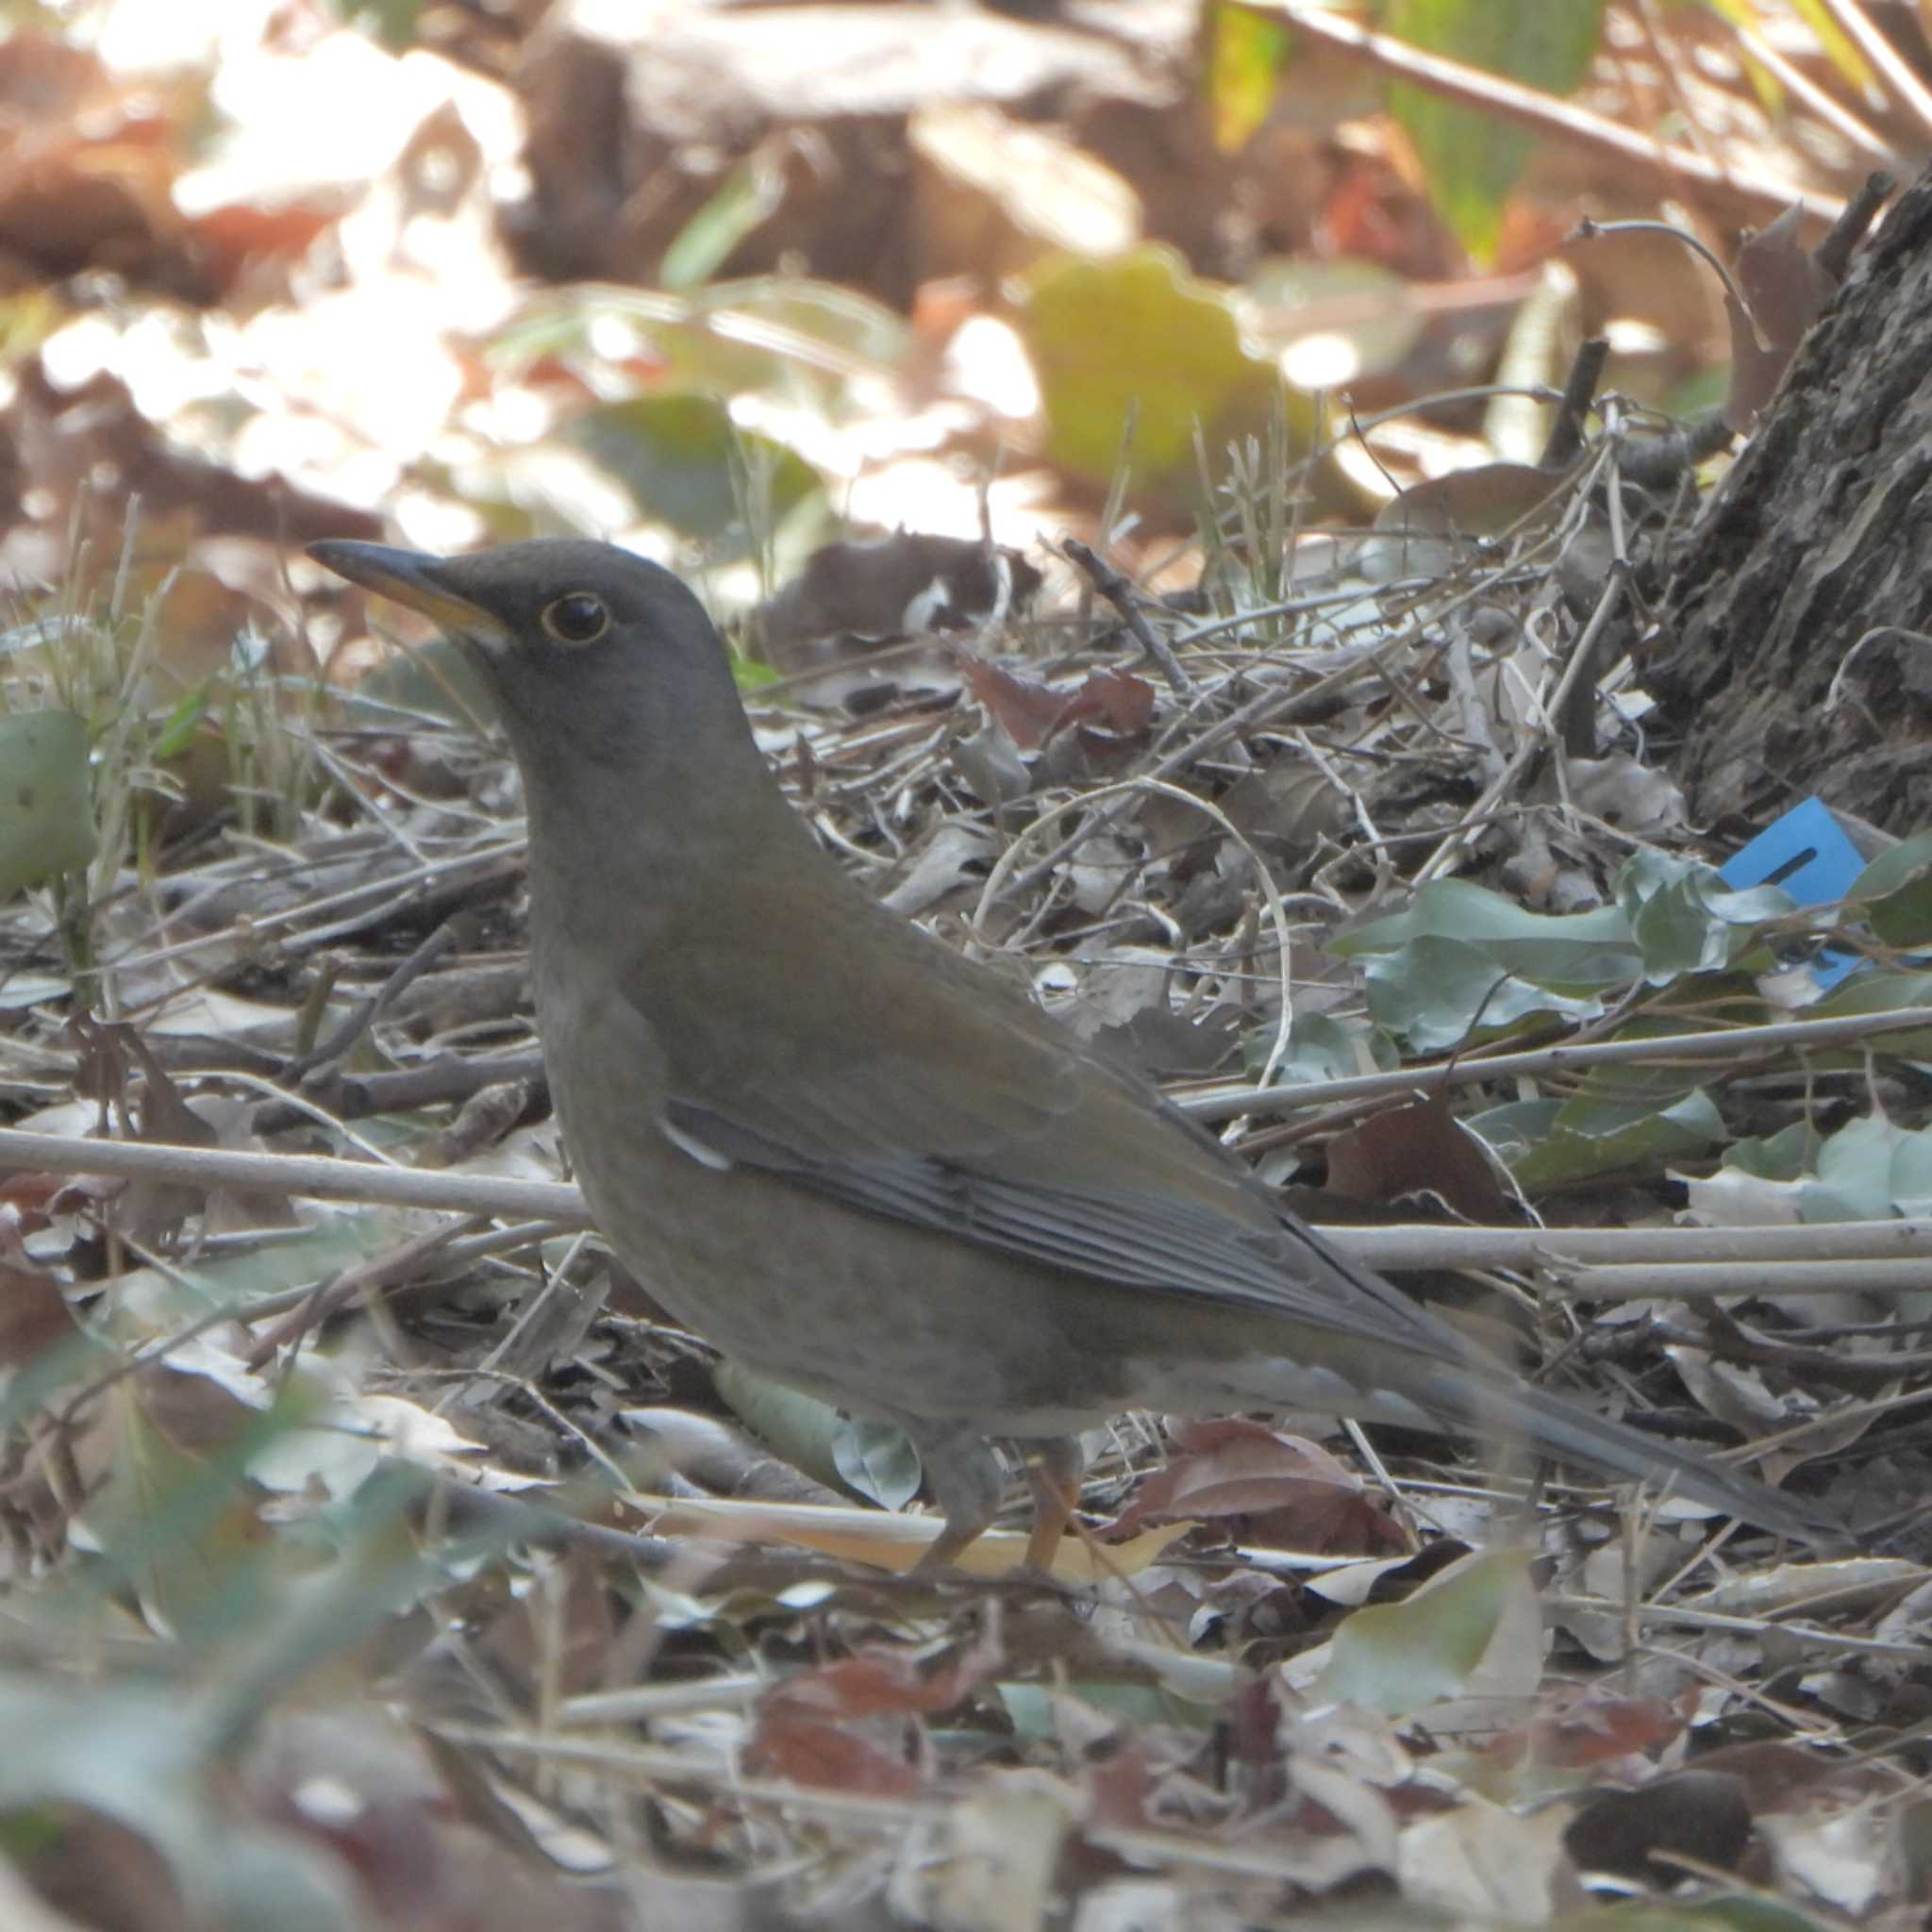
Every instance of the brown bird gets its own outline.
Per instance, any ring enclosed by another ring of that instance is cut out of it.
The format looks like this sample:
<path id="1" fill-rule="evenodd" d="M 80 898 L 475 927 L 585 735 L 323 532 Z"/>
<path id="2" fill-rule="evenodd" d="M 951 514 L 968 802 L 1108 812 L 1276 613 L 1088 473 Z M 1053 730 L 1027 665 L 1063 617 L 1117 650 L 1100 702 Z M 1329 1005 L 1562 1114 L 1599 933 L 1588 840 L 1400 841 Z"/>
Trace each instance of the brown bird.
<path id="1" fill-rule="evenodd" d="M 1655 1480 L 1781 1533 L 1829 1539 L 1835 1527 L 1797 1500 L 1507 1375 L 1437 1318 L 1289 1214 L 1242 1164 L 1141 1081 L 1090 1052 L 1018 991 L 883 908 L 837 866 L 789 806 L 750 733 L 722 642 L 694 594 L 671 573 L 607 544 L 534 541 L 449 560 L 366 543 L 331 541 L 309 553 L 341 575 L 431 617 L 467 648 L 494 691 L 527 797 L 533 988 L 553 1099 L 592 1215 L 619 1255 L 677 1320 L 749 1368 L 856 1413 L 899 1424 L 915 1442 L 945 1525 L 924 1566 L 945 1563 L 990 1524 L 1002 1493 L 995 1439 L 1023 1449 L 1039 1506 L 1031 1555 L 1043 1561 L 1065 1524 L 1079 1432 L 1131 1406 L 1198 1415 L 1278 1407 L 1504 1436 L 1622 1476 Z"/>

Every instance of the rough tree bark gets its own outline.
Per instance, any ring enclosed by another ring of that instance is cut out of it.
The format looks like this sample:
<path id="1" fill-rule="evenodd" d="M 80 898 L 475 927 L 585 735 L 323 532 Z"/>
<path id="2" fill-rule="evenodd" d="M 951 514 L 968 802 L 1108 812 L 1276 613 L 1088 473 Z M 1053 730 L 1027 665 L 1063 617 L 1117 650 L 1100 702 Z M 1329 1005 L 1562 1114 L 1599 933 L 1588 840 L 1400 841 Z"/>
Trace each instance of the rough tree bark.
<path id="1" fill-rule="evenodd" d="M 1697 822 L 1754 830 L 1810 792 L 1897 834 L 1932 824 L 1932 168 L 1900 198 L 1798 350 L 1783 386 L 1675 558 L 1642 675 L 1682 747 L 1678 773 Z"/>

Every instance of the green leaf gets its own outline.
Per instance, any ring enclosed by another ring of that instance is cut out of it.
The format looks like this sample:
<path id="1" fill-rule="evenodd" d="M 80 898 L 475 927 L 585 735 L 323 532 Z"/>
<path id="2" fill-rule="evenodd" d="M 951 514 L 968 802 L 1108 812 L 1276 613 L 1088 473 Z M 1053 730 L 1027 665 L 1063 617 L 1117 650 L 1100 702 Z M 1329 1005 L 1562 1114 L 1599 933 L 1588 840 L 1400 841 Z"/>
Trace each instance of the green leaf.
<path id="1" fill-rule="evenodd" d="M 1492 950 L 1466 941 L 1424 934 L 1393 953 L 1371 958 L 1365 972 L 1367 1008 L 1374 1024 L 1404 1040 L 1414 1052 L 1441 1052 L 1465 1042 L 1475 1028 L 1486 1040 L 1530 1015 L 1550 1014 L 1579 1022 L 1596 1018 L 1604 1010 L 1599 998 L 1567 996 L 1510 974 L 1497 962 Z"/>
<path id="2" fill-rule="evenodd" d="M 1040 382 L 1046 423 L 1045 456 L 1052 464 L 1095 484 L 1109 484 L 1122 454 L 1124 425 L 1134 425 L 1128 458 L 1137 484 L 1186 499 L 1194 487 L 1196 429 L 1211 452 L 1240 434 L 1258 433 L 1284 394 L 1295 445 L 1307 447 L 1317 420 L 1309 399 L 1287 391 L 1276 368 L 1244 345 L 1228 291 L 1191 278 L 1175 252 L 1151 245 L 1104 260 L 1059 256 L 1034 269 L 1023 286 L 1018 324 Z"/>
<path id="3" fill-rule="evenodd" d="M 1211 42 L 1206 78 L 1211 107 L 1215 142 L 1224 154 L 1241 150 L 1265 120 L 1274 101 L 1278 76 L 1287 57 L 1289 39 L 1286 24 L 1222 0 L 1216 0 L 1211 22 Z"/>
<path id="4" fill-rule="evenodd" d="M 1783 1183 L 1795 1181 L 1813 1172 L 1823 1140 L 1808 1122 L 1799 1121 L 1769 1137 L 1743 1140 L 1733 1144 L 1725 1156 L 1725 1165 L 1759 1179 Z"/>
<path id="5" fill-rule="evenodd" d="M 733 655 L 731 665 L 735 684 L 741 693 L 755 693 L 785 681 L 785 674 L 774 667 L 753 659 Z"/>
<path id="6" fill-rule="evenodd" d="M 832 1437 L 831 1449 L 840 1474 L 850 1488 L 891 1510 L 902 1509 L 916 1494 L 924 1478 L 921 1458 L 908 1435 L 897 1425 L 867 1418 L 845 1419 Z"/>
<path id="7" fill-rule="evenodd" d="M 1603 1010 L 1599 993 L 1641 976 L 1643 961 L 1623 909 L 1613 906 L 1558 917 L 1529 912 L 1510 899 L 1461 880 L 1440 880 L 1420 887 L 1404 911 L 1337 937 L 1330 949 L 1342 957 L 1371 956 L 1366 972 L 1370 1015 L 1418 1051 L 1438 1050 L 1460 1043 L 1479 1019 L 1485 1039 L 1534 1013 L 1553 1013 L 1579 1020 L 1596 1017 Z"/>
<path id="8" fill-rule="evenodd" d="M 207 711 L 210 686 L 205 679 L 189 691 L 177 704 L 163 723 L 152 749 L 151 756 L 157 763 L 172 758 L 184 751 L 193 736 L 195 728 Z"/>
<path id="9" fill-rule="evenodd" d="M 824 1401 L 725 1359 L 714 1369 L 714 1385 L 724 1403 L 774 1453 L 830 1490 L 844 1482 L 841 1440 L 852 1426 L 838 1409 Z"/>
<path id="10" fill-rule="evenodd" d="M 1291 1021 L 1288 1052 L 1278 1065 L 1275 1077 L 1284 1084 L 1321 1083 L 1394 1070 L 1401 1058 L 1386 1033 L 1376 1027 L 1338 1020 L 1326 1014 L 1297 1012 Z M 1271 1025 L 1253 1030 L 1243 1041 L 1243 1059 L 1249 1074 L 1259 1074 L 1273 1051 L 1276 1030 Z"/>
<path id="11" fill-rule="evenodd" d="M 749 529 L 738 468 L 742 454 L 760 458 L 772 466 L 768 497 L 772 518 L 781 517 L 822 488 L 815 472 L 795 453 L 777 443 L 737 429 L 724 402 L 708 394 L 686 391 L 639 397 L 596 408 L 570 422 L 562 435 L 624 485 L 643 515 L 727 554 L 746 554 L 763 533 Z"/>
<path id="12" fill-rule="evenodd" d="M 1620 868 L 1611 890 L 1643 954 L 1645 976 L 1658 986 L 1687 973 L 1721 971 L 1732 965 L 1756 943 L 1762 925 L 1788 916 L 1797 908 L 1790 895 L 1774 885 L 1735 891 L 1712 868 L 1645 847 Z"/>
<path id="13" fill-rule="evenodd" d="M 1807 1009 L 1807 1018 L 1824 1018 L 1891 1011 L 1932 1005 L 1932 974 L 1867 972 L 1846 979 L 1827 996 Z M 1932 1056 L 1932 1031 L 1897 1031 L 1871 1036 L 1871 1050 L 1913 1058 Z M 1857 1054 L 1866 1050 L 1856 1042 L 1847 1049 Z"/>
<path id="14" fill-rule="evenodd" d="M 1815 1159 L 1815 1185 L 1807 1189 L 1800 1208 L 1807 1223 L 1887 1219 L 1902 1211 L 1924 1212 L 1932 1195 L 1932 1129 L 1914 1130 L 1900 1127 L 1880 1114 L 1854 1121 L 1824 1141 Z"/>
<path id="15" fill-rule="evenodd" d="M 1392 0 L 1383 23 L 1387 31 L 1414 46 L 1509 78 L 1554 95 L 1567 95 L 1584 79 L 1600 38 L 1605 0 Z M 1500 232 L 1503 206 L 1535 144 L 1535 136 L 1509 123 L 1411 85 L 1397 83 L 1390 88 L 1390 108 L 1415 147 L 1432 201 L 1474 258 L 1482 262 L 1491 258 Z"/>
<path id="16" fill-rule="evenodd" d="M 1632 980 L 1642 974 L 1642 958 L 1623 910 L 1613 906 L 1570 915 L 1544 915 L 1528 911 L 1511 900 L 1462 880 L 1434 880 L 1417 890 L 1407 910 L 1336 937 L 1330 949 L 1342 958 L 1391 951 L 1425 935 L 1460 940 L 1481 948 L 1495 963 L 1521 977 L 1562 993 L 1581 996 Z"/>
<path id="17" fill-rule="evenodd" d="M 423 0 L 337 0 L 337 14 L 354 27 L 368 30 L 373 38 L 389 52 L 404 54 L 416 44 Z"/>
<path id="18" fill-rule="evenodd" d="M 727 175 L 723 184 L 684 225 L 664 252 L 658 279 L 666 290 L 687 290 L 708 281 L 742 241 L 767 221 L 781 206 L 784 196 L 784 173 L 762 149 L 751 154 Z"/>
<path id="19" fill-rule="evenodd" d="M 1807 1018 L 1821 1019 L 1878 1013 L 1932 1006 L 1932 973 L 1866 971 L 1850 976 L 1829 994 L 1806 1010 Z M 1868 1053 L 1932 1065 L 1932 1027 L 1874 1032 L 1866 1040 L 1849 1041 L 1838 1049 L 1817 1049 L 1806 1056 L 1813 1065 L 1859 1065 Z"/>
<path id="20" fill-rule="evenodd" d="M 1863 903 L 1881 899 L 1924 874 L 1928 867 L 1932 867 L 1932 830 L 1910 836 L 1880 854 L 1866 865 L 1850 888 L 1846 898 Z"/>
<path id="21" fill-rule="evenodd" d="M 348 1932 L 356 1922 L 328 1853 L 284 1827 L 257 1827 L 220 1795 L 222 1777 L 206 1701 L 170 1683 L 134 1679 L 87 1681 L 42 1672 L 0 1674 L 0 1735 L 33 1743 L 0 1754 L 0 1812 L 18 1820 L 51 1803 L 77 1805 L 117 1821 L 164 1859 L 193 1924 L 234 1927 L 275 1925 L 284 1932 Z"/>
<path id="22" fill-rule="evenodd" d="M 1561 1102 L 1546 1100 L 1515 1103 L 1482 1113 L 1465 1122 L 1496 1152 L 1525 1189 L 1548 1189 L 1630 1169 L 1657 1170 L 1674 1160 L 1702 1154 L 1724 1139 L 1724 1122 L 1715 1106 L 1701 1090 L 1694 1090 L 1665 1108 L 1587 1097 Z"/>
<path id="23" fill-rule="evenodd" d="M 1407 1715 L 1463 1693 L 1512 1610 L 1521 1614 L 1523 1593 L 1532 1591 L 1527 1554 L 1506 1550 L 1469 1561 L 1466 1567 L 1398 1604 L 1356 1610 L 1336 1631 L 1328 1663 L 1312 1692 L 1318 1699 L 1352 1702 L 1392 1715 Z"/>
<path id="24" fill-rule="evenodd" d="M 60 874 L 87 866 L 96 847 L 89 781 L 90 739 L 83 720 L 67 711 L 44 710 L 0 717 L 0 771 L 6 774 L 0 789 L 0 901 Z"/>
<path id="25" fill-rule="evenodd" d="M 1017 1737 L 1044 1743 L 1065 1737 L 1065 1700 L 1072 1698 L 1116 1722 L 1133 1726 L 1188 1724 L 1203 1729 L 1224 1715 L 1222 1707 L 1191 1703 L 1170 1687 L 1158 1683 L 1078 1679 L 1067 1682 L 1040 1683 L 1008 1680 L 994 1686 Z"/>
<path id="26" fill-rule="evenodd" d="M 1932 832 L 1921 832 L 1882 854 L 1862 871 L 1847 893 L 1848 906 L 1859 906 L 1873 931 L 1890 945 L 1910 945 L 1932 939 Z"/>
<path id="27" fill-rule="evenodd" d="M 369 1207 L 327 1212 L 288 1237 L 229 1253 L 215 1252 L 195 1262 L 176 1261 L 163 1270 L 127 1271 L 117 1281 L 117 1305 L 157 1324 L 199 1321 L 215 1309 L 234 1307 L 307 1284 L 324 1282 L 391 1249 L 415 1230 L 407 1211 Z"/>

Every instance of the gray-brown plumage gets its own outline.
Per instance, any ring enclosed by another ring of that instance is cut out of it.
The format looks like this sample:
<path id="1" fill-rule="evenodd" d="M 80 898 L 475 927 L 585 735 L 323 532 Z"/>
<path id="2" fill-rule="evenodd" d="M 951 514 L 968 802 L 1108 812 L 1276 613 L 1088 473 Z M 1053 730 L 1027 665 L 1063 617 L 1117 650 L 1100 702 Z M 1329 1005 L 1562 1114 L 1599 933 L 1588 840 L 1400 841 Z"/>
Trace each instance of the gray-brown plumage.
<path id="1" fill-rule="evenodd" d="M 1090 1053 L 1017 991 L 882 908 L 837 867 L 789 807 L 751 736 L 720 640 L 691 591 L 668 572 L 606 544 L 542 541 L 445 560 L 358 542 L 324 542 L 311 553 L 341 575 L 429 615 L 467 645 L 492 685 L 525 787 L 529 822 L 533 981 L 552 1094 L 593 1217 L 626 1263 L 677 1319 L 749 1367 L 853 1411 L 899 1423 L 917 1443 L 947 1525 L 931 1560 L 944 1561 L 987 1526 L 1001 1492 L 992 1438 L 1032 1450 L 1047 1547 L 1074 1433 L 1130 1405 L 1206 1415 L 1276 1406 L 1491 1432 L 1625 1476 L 1656 1479 L 1777 1531 L 1812 1537 L 1831 1526 L 1777 1491 L 1520 1382 L 1473 1355 L 1455 1330 L 1328 1245 L 1149 1087 Z"/>

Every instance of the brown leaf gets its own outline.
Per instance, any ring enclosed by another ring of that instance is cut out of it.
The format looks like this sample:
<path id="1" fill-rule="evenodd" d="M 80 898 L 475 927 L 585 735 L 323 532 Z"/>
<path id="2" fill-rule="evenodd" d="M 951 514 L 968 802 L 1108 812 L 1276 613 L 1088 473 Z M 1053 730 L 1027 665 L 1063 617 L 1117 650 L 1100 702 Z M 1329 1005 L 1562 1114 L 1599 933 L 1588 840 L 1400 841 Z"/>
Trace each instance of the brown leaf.
<path id="1" fill-rule="evenodd" d="M 1683 1867 L 1668 1855 L 1675 1854 L 1705 1866 L 1735 1871 L 1751 1840 L 1752 1816 L 1741 1779 L 1698 1767 L 1630 1790 L 1604 1790 L 1587 1804 L 1564 1829 L 1564 1847 L 1579 1867 L 1667 1885 L 1682 1874 Z"/>
<path id="2" fill-rule="evenodd" d="M 779 1684 L 762 1700 L 761 1712 L 791 1710 L 830 1720 L 934 1713 L 956 1707 L 1001 1661 L 998 1646 L 983 1641 L 951 1653 L 938 1667 L 925 1668 L 887 1653 L 857 1657 L 812 1670 Z"/>
<path id="3" fill-rule="evenodd" d="M 1390 1202 L 1424 1193 L 1437 1194 L 1464 1220 L 1480 1224 L 1507 1224 L 1517 1220 L 1514 1205 L 1479 1143 L 1457 1122 L 1441 1093 L 1434 1093 L 1371 1116 L 1334 1139 L 1328 1149 L 1328 1189 L 1362 1200 Z"/>
<path id="4" fill-rule="evenodd" d="M 1143 680 L 1127 673 L 1096 669 L 1066 706 L 1055 730 L 1074 724 L 1096 724 L 1122 736 L 1138 736 L 1148 728 L 1153 717 L 1157 698 L 1152 687 Z"/>
<path id="5" fill-rule="evenodd" d="M 1728 291 L 1724 299 L 1733 354 L 1731 378 L 1724 407 L 1724 420 L 1735 431 L 1746 430 L 1775 391 L 1801 339 L 1835 291 L 1836 282 L 1796 241 L 1803 208 L 1794 204 L 1763 230 L 1747 238 L 1740 248 L 1733 267 L 1751 311 L 1748 316 Z"/>
<path id="6" fill-rule="evenodd" d="M 1381 507 L 1374 519 L 1376 530 L 1422 536 L 1497 536 L 1509 529 L 1540 507 L 1551 503 L 1563 485 L 1563 477 L 1531 464 L 1496 462 L 1454 469 L 1407 488 Z"/>
<path id="7" fill-rule="evenodd" d="M 960 665 L 973 694 L 1005 728 L 1020 750 L 1036 750 L 1045 741 L 1064 713 L 1069 701 L 1065 693 L 1007 671 L 987 659 L 964 655 Z"/>
<path id="8" fill-rule="evenodd" d="M 0 1216 L 0 1369 L 19 1369 L 61 1342 L 77 1338 L 80 1330 L 55 1277 L 33 1263 L 20 1240 L 17 1221 L 9 1213 Z"/>
<path id="9" fill-rule="evenodd" d="M 1016 551 L 947 536 L 902 530 L 885 538 L 827 544 L 813 553 L 800 572 L 759 608 L 754 625 L 766 658 L 781 668 L 797 668 L 816 655 L 811 648 L 834 638 L 883 640 L 917 633 L 968 630 L 985 622 L 999 607 L 1023 607 L 1043 581 L 1039 571 Z"/>
<path id="10" fill-rule="evenodd" d="M 978 1637 L 931 1665 L 882 1651 L 852 1657 L 803 1673 L 777 1685 L 761 1699 L 747 1758 L 763 1771 L 805 1783 L 886 1794 L 906 1794 L 918 1787 L 919 1774 L 897 1749 L 908 1721 L 956 1707 L 1005 1659 L 995 1625 L 990 1621 Z M 858 1724 L 863 1735 L 841 1727 Z"/>
<path id="11" fill-rule="evenodd" d="M 888 1796 L 908 1796 L 919 1790 L 920 1778 L 916 1767 L 830 1724 L 810 1720 L 795 1713 L 782 1712 L 762 1718 L 746 1753 L 746 1762 L 762 1774 L 781 1777 L 801 1785 Z"/>
<path id="12" fill-rule="evenodd" d="M 1007 670 L 987 659 L 961 653 L 960 667 L 974 694 L 1007 730 L 1020 750 L 1037 750 L 1060 731 L 1075 725 L 1098 725 L 1118 736 L 1136 737 L 1145 731 L 1155 709 L 1155 692 L 1144 681 L 1126 673 L 1093 671 L 1078 690 L 1070 694 Z"/>
<path id="13" fill-rule="evenodd" d="M 1663 1747 L 1683 1731 L 1683 1718 L 1661 1699 L 1656 1698 L 1585 1697 L 1570 1709 L 1540 1716 L 1497 1737 L 1485 1754 L 1500 1764 L 1514 1766 L 1525 1763 L 1555 1770 L 1585 1769 Z"/>
<path id="14" fill-rule="evenodd" d="M 1174 1429 L 1174 1451 L 1166 1466 L 1141 1484 L 1132 1503 L 1110 1528 L 1120 1533 L 1162 1521 L 1240 1519 L 1242 1541 L 1324 1553 L 1371 1554 L 1402 1546 L 1401 1531 L 1365 1492 L 1361 1480 L 1312 1442 L 1241 1419 L 1181 1422 Z"/>

